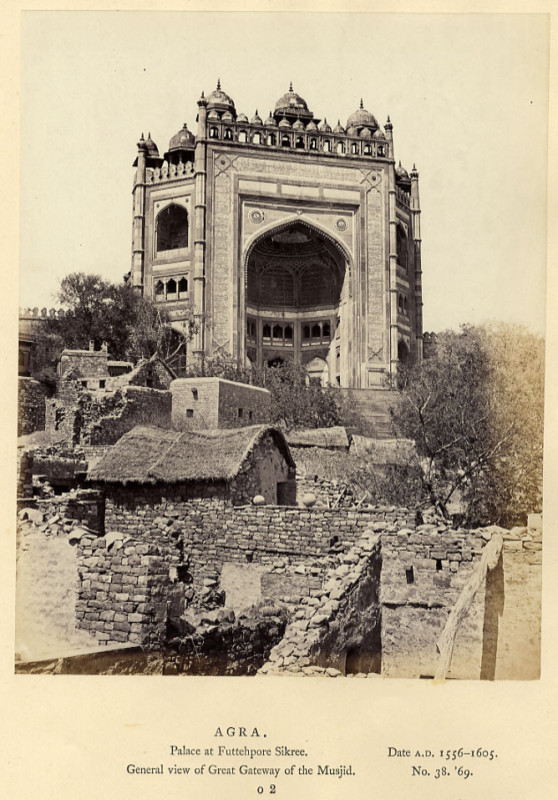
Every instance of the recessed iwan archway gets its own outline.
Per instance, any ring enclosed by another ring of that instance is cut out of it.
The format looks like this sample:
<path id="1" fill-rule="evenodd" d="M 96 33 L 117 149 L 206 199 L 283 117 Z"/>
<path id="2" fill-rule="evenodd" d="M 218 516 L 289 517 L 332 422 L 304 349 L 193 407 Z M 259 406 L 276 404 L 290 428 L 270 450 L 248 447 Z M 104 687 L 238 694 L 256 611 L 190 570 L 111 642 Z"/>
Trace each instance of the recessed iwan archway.
<path id="1" fill-rule="evenodd" d="M 248 360 L 260 366 L 290 360 L 308 366 L 312 378 L 321 382 L 344 385 L 345 359 L 344 339 L 348 324 L 347 316 L 349 272 L 348 258 L 342 247 L 331 237 L 314 226 L 302 220 L 295 220 L 270 230 L 255 241 L 249 249 L 246 260 L 245 303 L 245 352 Z"/>

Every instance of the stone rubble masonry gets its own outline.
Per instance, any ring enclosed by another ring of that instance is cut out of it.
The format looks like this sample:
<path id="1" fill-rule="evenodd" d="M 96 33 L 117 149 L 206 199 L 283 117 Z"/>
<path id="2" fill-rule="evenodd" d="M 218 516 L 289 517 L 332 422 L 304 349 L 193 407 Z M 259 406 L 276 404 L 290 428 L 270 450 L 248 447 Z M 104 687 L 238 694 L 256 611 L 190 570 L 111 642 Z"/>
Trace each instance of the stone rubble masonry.
<path id="1" fill-rule="evenodd" d="M 19 501 L 30 499 L 33 497 L 33 453 L 27 450 L 22 447 L 18 447 L 17 454 L 17 497 Z"/>
<path id="2" fill-rule="evenodd" d="M 57 397 L 46 402 L 46 431 L 51 442 L 66 442 L 84 445 L 112 445 L 123 435 L 137 425 L 153 425 L 169 428 L 171 424 L 171 407 L 172 399 L 171 392 L 138 386 L 128 386 L 114 392 L 93 392 L 83 389 L 76 381 L 59 381 Z"/>
<path id="3" fill-rule="evenodd" d="M 96 351 L 90 348 L 89 350 L 64 350 L 61 355 L 59 365 L 59 372 L 62 378 L 70 372 L 77 376 L 85 378 L 104 378 L 109 375 L 108 368 L 108 352 L 105 344 L 100 350 Z"/>
<path id="4" fill-rule="evenodd" d="M 255 564 L 267 568 L 261 579 L 262 600 L 288 609 L 290 621 L 282 641 L 275 647 L 263 672 L 289 671 L 307 675 L 365 674 L 412 678 L 433 676 L 438 658 L 436 644 L 448 617 L 495 529 L 469 531 L 448 529 L 443 523 L 415 525 L 414 511 L 392 508 L 334 509 L 275 506 L 233 506 L 223 496 L 223 487 L 206 485 L 203 497 L 199 487 L 190 487 L 190 495 L 146 486 L 134 493 L 122 488 L 106 493 L 106 531 L 119 533 L 116 541 L 100 538 L 79 542 L 77 623 L 103 643 L 125 642 L 159 644 L 164 640 L 167 602 L 178 577 L 200 598 L 207 583 L 218 581 L 224 564 Z M 449 678 L 538 678 L 540 666 L 540 594 L 542 533 L 529 529 L 504 530 L 503 558 L 476 596 L 471 609 L 458 630 Z"/>
<path id="5" fill-rule="evenodd" d="M 169 388 L 172 393 L 172 425 L 179 429 L 201 429 L 234 428 L 270 422 L 271 393 L 266 389 L 219 378 L 188 378 L 174 380 Z"/>
<path id="6" fill-rule="evenodd" d="M 35 379 L 28 377 L 18 377 L 18 436 L 27 435 L 39 430 L 44 430 L 45 426 L 45 403 L 48 393 L 44 385 Z"/>

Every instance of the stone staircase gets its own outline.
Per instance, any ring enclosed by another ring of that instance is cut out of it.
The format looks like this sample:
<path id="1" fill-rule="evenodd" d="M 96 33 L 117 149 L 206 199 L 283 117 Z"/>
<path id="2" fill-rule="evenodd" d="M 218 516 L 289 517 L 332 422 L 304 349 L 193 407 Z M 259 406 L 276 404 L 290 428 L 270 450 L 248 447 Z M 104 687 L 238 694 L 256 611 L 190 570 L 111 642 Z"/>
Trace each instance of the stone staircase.
<path id="1" fill-rule="evenodd" d="M 344 396 L 344 405 L 347 419 L 345 425 L 348 434 L 357 434 L 378 439 L 387 439 L 394 438 L 396 434 L 392 427 L 390 415 L 390 408 L 397 404 L 399 396 L 398 392 L 393 390 L 380 388 L 369 389 L 340 389 Z"/>

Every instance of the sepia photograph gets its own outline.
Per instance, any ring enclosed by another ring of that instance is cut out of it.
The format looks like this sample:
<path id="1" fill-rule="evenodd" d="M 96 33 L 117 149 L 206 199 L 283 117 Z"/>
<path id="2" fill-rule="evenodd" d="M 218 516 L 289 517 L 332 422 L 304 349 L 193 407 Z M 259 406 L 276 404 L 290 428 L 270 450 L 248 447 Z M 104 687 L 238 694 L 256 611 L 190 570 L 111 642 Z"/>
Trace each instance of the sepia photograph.
<path id="1" fill-rule="evenodd" d="M 271 15 L 211 14 L 28 12 L 22 15 L 20 284 L 18 358 L 17 531 L 15 672 L 25 674 L 308 677 L 346 679 L 539 680 L 541 664 L 542 486 L 544 415 L 546 208 L 549 24 L 545 15 Z"/>

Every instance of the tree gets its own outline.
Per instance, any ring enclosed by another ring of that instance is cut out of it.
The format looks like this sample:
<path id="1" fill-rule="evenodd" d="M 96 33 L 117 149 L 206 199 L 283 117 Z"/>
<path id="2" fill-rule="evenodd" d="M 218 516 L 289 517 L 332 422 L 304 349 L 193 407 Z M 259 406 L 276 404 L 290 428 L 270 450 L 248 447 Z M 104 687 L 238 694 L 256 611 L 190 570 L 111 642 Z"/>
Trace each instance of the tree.
<path id="1" fill-rule="evenodd" d="M 128 283 L 115 284 L 97 275 L 76 272 L 62 279 L 57 296 L 65 315 L 46 319 L 41 328 L 36 350 L 34 373 L 49 375 L 64 348 L 75 349 L 88 349 L 91 341 L 97 350 L 105 342 L 112 359 L 136 361 L 149 358 L 156 353 L 170 362 L 185 354 L 186 348 L 197 327 L 193 312 L 189 313 L 183 331 L 173 329 L 168 313 L 150 300 L 141 296 Z"/>
<path id="2" fill-rule="evenodd" d="M 522 512 L 539 510 L 541 506 L 543 427 L 544 344 L 542 339 L 517 326 L 494 323 L 482 326 L 463 326 L 460 332 L 448 331 L 439 335 L 436 355 L 400 374 L 401 402 L 392 415 L 399 433 L 415 440 L 421 461 L 424 486 L 431 500 L 448 517 L 448 504 L 457 497 L 461 498 L 467 524 L 513 524 Z"/>

